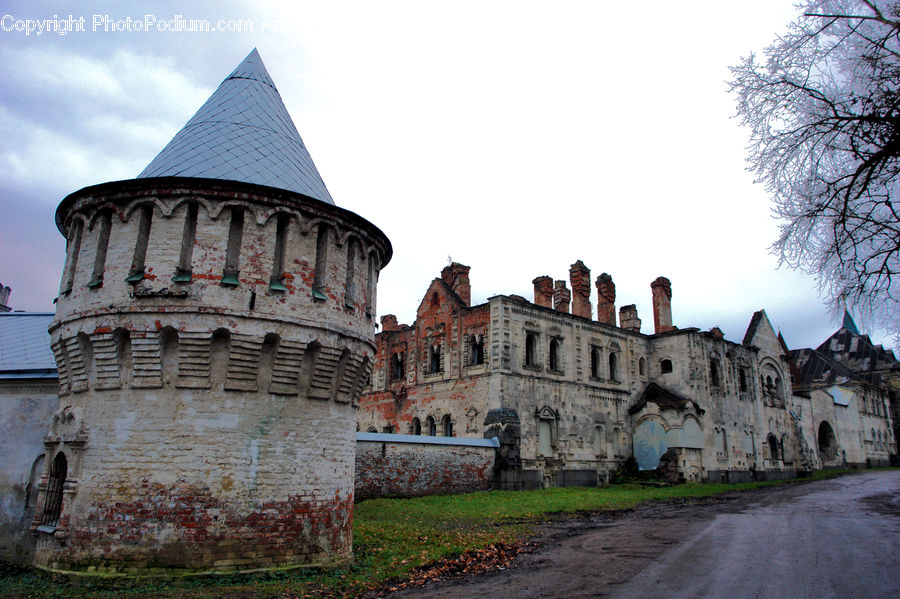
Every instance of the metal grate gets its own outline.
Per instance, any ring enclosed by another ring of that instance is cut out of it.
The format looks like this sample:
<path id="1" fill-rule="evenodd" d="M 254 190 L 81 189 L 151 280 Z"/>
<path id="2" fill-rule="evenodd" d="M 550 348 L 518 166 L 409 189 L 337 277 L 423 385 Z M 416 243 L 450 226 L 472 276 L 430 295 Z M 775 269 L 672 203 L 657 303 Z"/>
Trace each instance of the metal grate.
<path id="1" fill-rule="evenodd" d="M 64 454 L 59 452 L 51 465 L 45 500 L 42 514 L 40 520 L 40 525 L 45 526 L 57 526 L 60 516 L 63 493 L 63 487 L 67 474 L 67 463 Z"/>

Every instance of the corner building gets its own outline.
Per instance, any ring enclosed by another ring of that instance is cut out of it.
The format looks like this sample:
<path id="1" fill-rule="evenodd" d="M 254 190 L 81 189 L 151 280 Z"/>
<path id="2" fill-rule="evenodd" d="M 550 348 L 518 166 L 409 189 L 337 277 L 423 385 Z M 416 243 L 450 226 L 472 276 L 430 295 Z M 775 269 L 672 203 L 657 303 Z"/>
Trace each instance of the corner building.
<path id="1" fill-rule="evenodd" d="M 351 558 L 356 409 L 372 365 L 376 281 L 392 250 L 386 235 L 366 220 L 335 205 L 260 58 L 254 49 L 137 179 L 106 183 L 79 190 L 62 200 L 55 219 L 67 242 L 67 254 L 51 337 L 59 374 L 59 405 L 44 441 L 46 457 L 32 529 L 37 536 L 36 565 L 53 570 L 140 573 L 159 568 L 198 571 L 229 571 L 339 562 Z"/>

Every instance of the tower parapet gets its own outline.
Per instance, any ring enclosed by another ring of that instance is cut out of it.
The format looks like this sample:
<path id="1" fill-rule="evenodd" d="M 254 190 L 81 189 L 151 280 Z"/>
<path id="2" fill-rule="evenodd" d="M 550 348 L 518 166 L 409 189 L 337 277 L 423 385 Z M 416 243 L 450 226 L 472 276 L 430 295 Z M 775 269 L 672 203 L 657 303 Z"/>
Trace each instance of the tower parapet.
<path id="1" fill-rule="evenodd" d="M 140 178 L 88 187 L 65 197 L 57 211 L 57 224 L 69 243 L 51 339 L 59 370 L 61 406 L 45 440 L 47 458 L 33 528 L 38 537 L 36 564 L 62 570 L 165 567 L 198 570 L 237 570 L 344 561 L 351 557 L 356 405 L 372 369 L 377 276 L 391 257 L 391 244 L 380 230 L 359 216 L 333 204 L 255 49 L 151 164 Z M 269 163 L 247 171 L 244 159 L 228 165 L 228 157 L 261 145 L 270 149 Z M 259 139 L 233 138 L 243 129 L 214 112 L 217 108 L 232 119 L 262 118 L 252 129 Z M 228 110 L 255 101 L 257 110 Z"/>

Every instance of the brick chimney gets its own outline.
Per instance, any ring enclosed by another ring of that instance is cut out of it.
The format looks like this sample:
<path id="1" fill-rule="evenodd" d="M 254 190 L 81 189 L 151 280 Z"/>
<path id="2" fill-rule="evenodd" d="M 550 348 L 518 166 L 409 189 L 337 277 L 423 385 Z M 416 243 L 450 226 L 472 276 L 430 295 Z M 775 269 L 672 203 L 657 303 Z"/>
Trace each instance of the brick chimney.
<path id="1" fill-rule="evenodd" d="M 580 259 L 570 266 L 570 282 L 572 289 L 572 314 L 590 319 L 592 310 L 590 300 L 590 271 Z"/>
<path id="2" fill-rule="evenodd" d="M 655 333 L 661 333 L 675 330 L 672 324 L 671 305 L 671 283 L 667 278 L 660 276 L 651 283 L 654 324 Z"/>
<path id="3" fill-rule="evenodd" d="M 399 329 L 398 321 L 396 316 L 392 314 L 388 314 L 381 317 L 381 326 L 383 332 L 391 331 L 395 331 Z"/>
<path id="4" fill-rule="evenodd" d="M 571 298 L 571 293 L 566 286 L 566 282 L 563 280 L 556 280 L 553 292 L 553 306 L 555 310 L 562 312 L 569 313 L 569 309 Z"/>
<path id="5" fill-rule="evenodd" d="M 622 306 L 619 311 L 619 316 L 620 328 L 636 332 L 640 332 L 641 325 L 641 321 L 638 317 L 636 305 L 632 304 L 630 305 Z"/>
<path id="6" fill-rule="evenodd" d="M 545 275 L 537 277 L 533 280 L 534 290 L 534 304 L 552 309 L 553 285 L 553 281 L 551 277 Z"/>
<path id="7" fill-rule="evenodd" d="M 597 277 L 595 284 L 598 294 L 597 321 L 603 323 L 615 326 L 616 322 L 615 304 L 616 294 L 615 285 L 610 274 L 603 273 Z"/>
<path id="8" fill-rule="evenodd" d="M 471 306 L 471 291 L 469 277 L 470 267 L 453 261 L 449 266 L 445 267 L 442 271 L 441 276 L 444 282 L 462 299 L 466 306 Z"/>

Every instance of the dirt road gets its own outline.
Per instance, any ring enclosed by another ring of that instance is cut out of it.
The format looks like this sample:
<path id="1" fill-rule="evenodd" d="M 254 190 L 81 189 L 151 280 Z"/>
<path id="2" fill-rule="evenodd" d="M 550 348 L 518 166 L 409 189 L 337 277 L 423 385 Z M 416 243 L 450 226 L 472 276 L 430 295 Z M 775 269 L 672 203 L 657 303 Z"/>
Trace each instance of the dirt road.
<path id="1" fill-rule="evenodd" d="M 756 597 L 869 597 L 900 597 L 900 471 L 878 471 L 830 480 L 741 494 L 696 503 L 652 505 L 613 517 L 594 516 L 548 526 L 542 533 L 537 550 L 520 555 L 508 570 L 441 582 L 388 595 L 391 599 L 485 597 L 663 597 L 670 599 L 693 597 L 727 597 L 733 599 Z"/>

